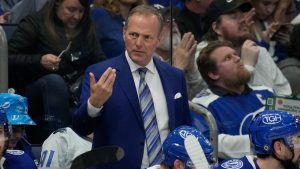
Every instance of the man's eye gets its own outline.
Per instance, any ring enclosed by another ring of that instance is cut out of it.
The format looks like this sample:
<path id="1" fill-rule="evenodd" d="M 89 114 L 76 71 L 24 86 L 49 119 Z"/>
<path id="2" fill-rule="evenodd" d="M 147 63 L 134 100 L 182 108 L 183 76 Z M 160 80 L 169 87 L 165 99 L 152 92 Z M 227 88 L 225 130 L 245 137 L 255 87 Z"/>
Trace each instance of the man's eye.
<path id="1" fill-rule="evenodd" d="M 145 38 L 145 41 L 151 41 L 153 38 L 149 36 L 145 36 L 144 40 Z"/>
<path id="2" fill-rule="evenodd" d="M 136 33 L 129 33 L 129 36 L 132 38 L 138 38 L 139 35 Z"/>

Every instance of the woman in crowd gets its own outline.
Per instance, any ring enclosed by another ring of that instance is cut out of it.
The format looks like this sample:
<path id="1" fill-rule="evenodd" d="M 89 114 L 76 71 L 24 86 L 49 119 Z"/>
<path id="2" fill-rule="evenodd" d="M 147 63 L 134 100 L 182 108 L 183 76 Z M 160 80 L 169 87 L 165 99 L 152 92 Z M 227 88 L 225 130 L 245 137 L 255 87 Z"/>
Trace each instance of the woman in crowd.
<path id="1" fill-rule="evenodd" d="M 94 0 L 94 7 L 92 10 L 92 16 L 96 26 L 96 31 L 97 37 L 103 49 L 103 51 L 108 58 L 110 58 L 118 56 L 125 51 L 123 36 L 123 28 L 125 20 L 130 10 L 131 9 L 136 6 L 145 3 L 144 0 Z"/>
<path id="2" fill-rule="evenodd" d="M 290 29 L 291 25 L 287 24 L 290 20 L 292 14 L 290 10 L 292 2 L 291 0 L 251 0 L 256 13 L 255 18 L 255 22 L 253 31 L 255 35 L 258 45 L 266 48 L 269 52 L 273 58 L 273 60 L 277 63 L 284 59 L 288 56 L 287 51 L 287 45 L 285 45 L 289 43 L 289 37 Z"/>
<path id="3" fill-rule="evenodd" d="M 30 115 L 37 124 L 38 127 L 29 127 L 27 132 L 29 139 L 32 143 L 41 143 L 49 136 L 51 132 L 59 128 L 69 126 L 71 119 L 69 111 L 69 102 L 74 103 L 76 100 L 76 90 L 81 81 L 80 78 L 87 66 L 106 59 L 96 38 L 94 27 L 90 18 L 89 0 L 49 0 L 47 4 L 37 13 L 31 15 L 23 19 L 8 44 L 9 50 L 9 74 L 10 86 L 15 88 L 17 92 L 23 94 L 28 98 Z"/>

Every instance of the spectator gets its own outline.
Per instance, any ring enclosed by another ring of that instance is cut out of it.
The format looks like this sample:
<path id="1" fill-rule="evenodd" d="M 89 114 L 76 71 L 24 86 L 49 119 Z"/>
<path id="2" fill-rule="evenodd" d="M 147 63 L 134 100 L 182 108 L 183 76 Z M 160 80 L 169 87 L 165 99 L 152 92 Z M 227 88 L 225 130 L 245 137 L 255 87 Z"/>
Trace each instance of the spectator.
<path id="1" fill-rule="evenodd" d="M 282 72 L 288 80 L 291 86 L 292 90 L 292 95 L 296 96 L 300 96 L 300 78 L 299 80 L 300 74 L 300 47 L 299 49 L 300 41 L 299 37 L 300 35 L 300 25 L 298 24 L 299 25 L 295 25 L 291 34 L 290 38 L 289 53 L 289 57 L 286 59 L 278 63 L 278 67 L 280 68 Z"/>
<path id="2" fill-rule="evenodd" d="M 12 150 L 16 149 L 17 150 L 22 150 L 28 154 L 32 159 L 37 161 L 36 157 L 33 155 L 31 145 L 28 141 L 26 137 L 25 131 L 25 127 L 29 125 L 36 125 L 34 121 L 32 120 L 28 114 L 28 109 L 27 98 L 21 96 L 16 94 L 4 93 L 0 93 L 0 102 L 3 108 L 7 115 L 8 122 L 12 127 L 11 135 L 9 139 L 8 149 Z"/>
<path id="3" fill-rule="evenodd" d="M 90 18 L 89 3 L 85 0 L 50 0 L 46 6 L 40 11 L 23 19 L 8 44 L 9 52 L 9 73 L 10 85 L 16 88 L 17 92 L 25 94 L 29 102 L 29 111 L 31 116 L 36 123 L 38 127 L 32 128 L 28 127 L 28 138 L 31 143 L 41 143 L 56 129 L 70 125 L 69 100 L 76 105 L 76 90 L 81 82 L 81 77 L 85 69 L 92 64 L 105 59 L 104 55 L 96 38 L 93 25 Z"/>
<path id="4" fill-rule="evenodd" d="M 208 30 L 206 37 L 207 42 L 215 40 L 227 40 L 233 43 L 234 47 L 240 51 L 241 51 L 242 45 L 247 39 L 251 39 L 251 36 L 248 25 L 252 23 L 252 18 L 255 13 L 254 9 L 250 10 L 251 8 L 251 4 L 242 0 L 234 0 L 230 1 L 222 0 L 214 0 L 210 5 L 207 10 L 206 19 L 206 30 Z M 245 66 L 252 74 L 250 82 L 251 85 L 263 85 L 273 89 L 277 95 L 291 95 L 291 89 L 289 83 L 275 63 L 268 52 L 263 48 L 259 47 L 259 53 L 258 57 L 253 58 L 242 53 L 241 54 L 242 59 Z"/>
<path id="5" fill-rule="evenodd" d="M 182 10 L 180 10 L 179 14 L 175 14 L 176 23 L 178 24 L 178 27 L 181 33 L 181 35 L 184 35 L 184 33 L 191 32 L 194 36 L 198 44 L 202 39 L 203 35 L 206 33 L 203 26 L 204 24 L 203 18 L 207 8 L 212 1 L 213 0 L 183 0 L 184 2 L 184 6 Z"/>
<path id="6" fill-rule="evenodd" d="M 86 152 L 91 150 L 92 144 L 92 139 L 89 137 L 81 137 L 76 134 L 71 128 L 67 127 L 66 128 L 62 128 L 57 130 L 50 135 L 44 142 L 42 146 L 41 156 L 39 166 L 39 168 L 48 169 L 46 168 L 51 169 L 55 168 L 60 169 L 70 169 L 71 166 L 74 159 L 78 156 Z"/>
<path id="7" fill-rule="evenodd" d="M 216 120 L 219 133 L 219 141 L 218 145 L 219 149 L 219 158 L 229 157 L 238 157 L 244 154 L 250 153 L 250 142 L 247 135 L 248 133 L 248 127 L 252 116 L 264 110 L 264 106 L 267 98 L 273 95 L 272 90 L 263 86 L 253 86 L 247 85 L 251 75 L 244 67 L 241 59 L 229 41 L 211 41 L 207 47 L 203 49 L 197 61 L 198 68 L 203 78 L 208 85 L 208 89 L 202 91 L 191 101 L 202 106 L 211 112 Z M 252 41 L 246 41 L 243 47 L 243 51 L 249 55 L 258 55 L 259 50 Z"/>
<path id="8" fill-rule="evenodd" d="M 231 168 L 258 169 L 270 169 L 268 168 L 277 169 L 299 169 L 300 147 L 299 141 L 300 133 L 300 124 L 298 118 L 286 112 L 272 110 L 274 111 L 265 111 L 261 113 L 256 115 L 252 121 L 249 129 L 251 142 L 253 144 L 255 153 L 257 157 L 250 156 L 246 156 L 239 159 L 229 159 L 221 163 L 216 169 Z"/>
<path id="9" fill-rule="evenodd" d="M 163 17 L 163 22 L 164 22 L 161 35 L 160 42 L 158 46 L 155 51 L 156 55 L 157 55 L 165 61 L 171 64 L 175 67 L 184 71 L 187 83 L 188 95 L 191 100 L 201 89 L 203 89 L 206 85 L 201 76 L 197 68 L 195 57 L 195 52 L 197 43 L 194 38 L 193 34 L 189 32 L 184 34 L 181 40 L 181 35 L 178 29 L 176 22 L 172 21 L 170 14 L 170 8 L 164 8 L 159 10 Z M 171 43 L 170 32 L 172 32 L 172 45 Z"/>
<path id="10" fill-rule="evenodd" d="M 2 13 L 0 17 L 1 19 L 1 23 L 16 24 L 18 24 L 22 18 L 23 19 L 26 16 L 33 13 L 38 11 L 44 6 L 47 1 L 48 0 L 8 0 L 10 1 L 5 0 L 1 0 L 0 2 L 0 6 L 3 6 L 5 12 L 2 16 Z"/>
<path id="11" fill-rule="evenodd" d="M 275 20 L 275 16 L 276 8 L 279 8 L 279 2 L 290 2 L 290 0 L 285 1 L 277 0 L 268 1 L 264 0 L 251 0 L 256 13 L 254 19 L 255 23 L 253 27 L 253 31 L 255 32 L 257 44 L 267 49 L 275 62 L 277 63 L 284 59 L 288 57 L 286 48 L 289 43 L 289 37 L 290 31 L 289 27 L 292 25 L 283 25 L 282 28 L 279 32 L 275 34 L 276 31 L 279 30 L 281 24 L 285 24 L 291 21 L 283 21 Z M 286 13 L 287 9 L 283 12 Z"/>
<path id="12" fill-rule="evenodd" d="M 103 51 L 109 59 L 124 53 L 125 49 L 123 37 L 122 33 L 124 25 L 124 22 L 127 17 L 130 10 L 137 5 L 143 4 L 145 2 L 142 0 L 135 0 L 131 1 L 121 0 L 113 0 L 115 1 L 108 0 L 104 0 L 101 2 L 95 2 L 95 6 L 92 10 L 92 16 L 96 26 L 96 32 L 98 40 L 103 48 Z"/>
<path id="13" fill-rule="evenodd" d="M 127 154 L 118 164 L 107 166 L 111 169 L 120 168 L 124 169 L 141 168 L 145 168 L 155 164 L 159 164 L 162 159 L 161 144 L 168 135 L 169 131 L 180 125 L 189 124 L 190 122 L 186 85 L 183 72 L 153 57 L 155 49 L 159 43 L 159 37 L 162 27 L 162 18 L 159 12 L 153 7 L 146 5 L 140 5 L 131 10 L 125 24 L 123 33 L 126 49 L 125 53 L 119 56 L 88 68 L 86 72 L 82 87 L 80 107 L 74 114 L 73 126 L 75 131 L 82 135 L 86 135 L 94 131 L 93 148 L 113 144 L 122 147 Z M 148 97 L 149 109 L 144 109 L 146 99 Z M 146 147 L 153 143 L 155 148 L 151 149 Z M 144 80 L 144 73 L 145 69 L 147 70 Z M 145 124 L 143 120 L 151 122 Z M 147 128 L 148 124 L 154 127 Z"/>
<path id="14" fill-rule="evenodd" d="M 10 138 L 10 133 L 7 119 L 6 114 L 3 108 L 5 108 L 6 105 L 1 102 L 0 105 L 0 131 L 0 157 L 1 161 L 0 166 L 1 168 L 10 169 L 37 169 L 37 168 L 34 162 L 24 151 L 18 150 L 7 150 L 8 146 L 9 136 Z"/>
<path id="15" fill-rule="evenodd" d="M 178 169 L 183 167 L 186 169 L 193 168 L 194 166 L 193 162 L 191 160 L 190 155 L 189 155 L 184 142 L 185 142 L 186 137 L 191 135 L 195 137 L 203 150 L 203 152 L 206 158 L 204 161 L 207 161 L 212 167 L 215 160 L 212 156 L 213 150 L 213 148 L 208 139 L 204 137 L 200 131 L 193 127 L 187 126 L 180 126 L 175 129 L 170 133 L 166 139 L 163 144 L 163 150 L 165 158 L 161 164 L 159 165 L 153 166 L 147 169 Z M 206 166 L 201 166 L 204 167 Z"/>

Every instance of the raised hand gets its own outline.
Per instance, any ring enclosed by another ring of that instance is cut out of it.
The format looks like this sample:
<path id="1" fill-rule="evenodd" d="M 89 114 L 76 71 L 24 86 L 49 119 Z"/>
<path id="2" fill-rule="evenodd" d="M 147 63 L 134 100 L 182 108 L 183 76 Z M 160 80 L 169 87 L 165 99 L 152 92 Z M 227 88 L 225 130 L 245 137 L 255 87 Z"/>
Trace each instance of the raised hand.
<path id="1" fill-rule="evenodd" d="M 98 81 L 96 81 L 94 74 L 90 72 L 89 74 L 90 80 L 90 96 L 89 100 L 91 104 L 95 107 L 100 108 L 108 99 L 111 96 L 113 88 L 113 85 L 115 81 L 116 75 L 116 69 L 109 67 L 102 75 Z"/>
<path id="2" fill-rule="evenodd" d="M 194 35 L 190 32 L 184 34 L 182 39 L 179 44 L 175 47 L 174 46 L 173 59 L 173 65 L 178 68 L 185 71 L 189 70 L 194 64 L 195 54 L 196 50 L 197 42 L 194 37 Z"/>
<path id="3" fill-rule="evenodd" d="M 258 47 L 257 47 L 255 42 L 250 40 L 246 40 L 243 44 L 241 50 L 241 58 L 245 66 L 246 65 L 255 66 L 257 62 L 259 53 L 259 51 Z"/>

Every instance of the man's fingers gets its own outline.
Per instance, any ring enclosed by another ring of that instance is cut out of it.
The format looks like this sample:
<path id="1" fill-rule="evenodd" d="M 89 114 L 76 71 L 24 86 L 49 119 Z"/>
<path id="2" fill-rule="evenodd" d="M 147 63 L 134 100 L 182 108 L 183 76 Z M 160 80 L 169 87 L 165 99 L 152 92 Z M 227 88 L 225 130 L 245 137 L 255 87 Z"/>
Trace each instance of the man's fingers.
<path id="1" fill-rule="evenodd" d="M 91 72 L 89 74 L 90 82 L 90 86 L 96 85 L 95 84 L 96 82 L 94 74 Z"/>
<path id="2" fill-rule="evenodd" d="M 112 68 L 110 67 L 108 68 L 106 68 L 108 69 L 104 72 L 100 78 L 97 83 L 103 84 L 107 79 L 112 70 Z"/>

